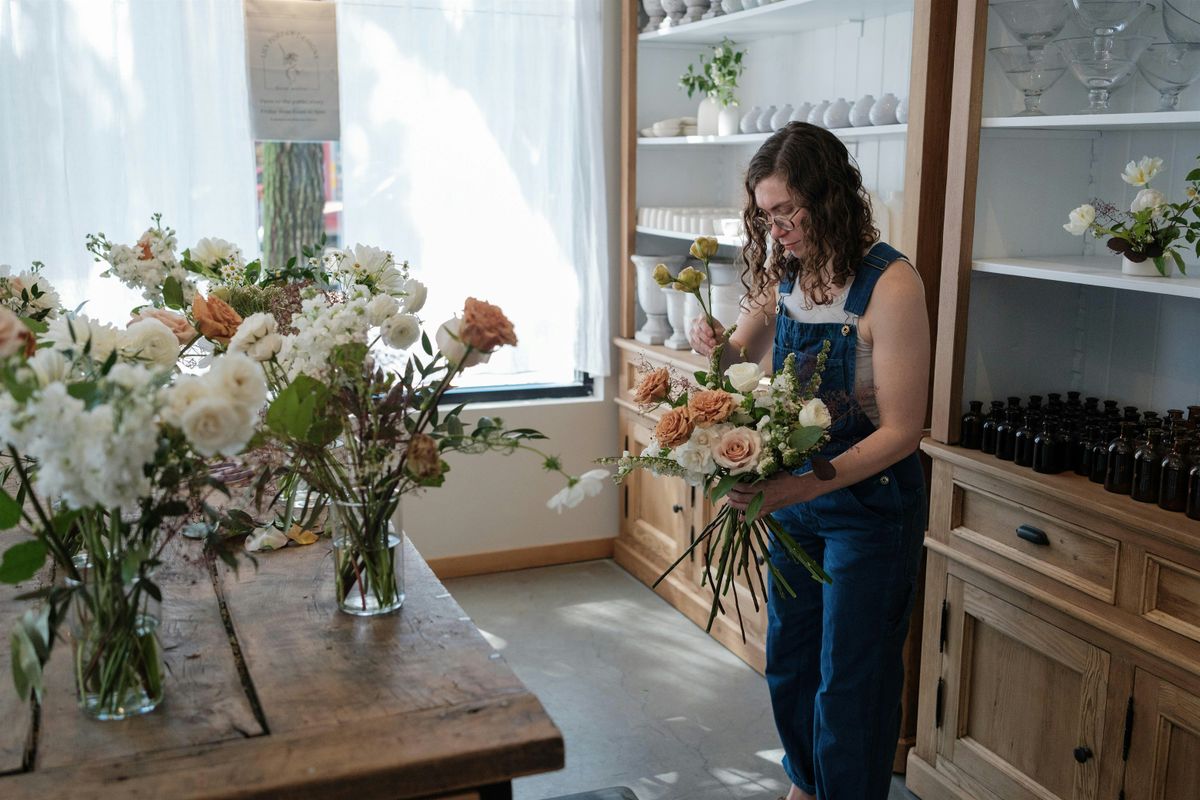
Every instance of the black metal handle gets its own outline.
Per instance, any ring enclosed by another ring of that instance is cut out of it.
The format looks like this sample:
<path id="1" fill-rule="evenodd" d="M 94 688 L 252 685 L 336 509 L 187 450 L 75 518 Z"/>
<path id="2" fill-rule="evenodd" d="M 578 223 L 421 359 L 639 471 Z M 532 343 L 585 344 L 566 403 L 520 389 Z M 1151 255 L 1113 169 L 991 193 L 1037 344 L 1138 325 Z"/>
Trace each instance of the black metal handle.
<path id="1" fill-rule="evenodd" d="M 684 510 L 683 506 L 675 503 L 672 507 L 673 513 L 680 513 Z"/>
<path id="2" fill-rule="evenodd" d="M 1030 525 L 1021 525 L 1016 530 L 1018 537 L 1037 545 L 1044 546 L 1048 546 L 1050 542 L 1048 537 L 1044 531 Z"/>
<path id="3" fill-rule="evenodd" d="M 1074 749 L 1074 756 L 1076 761 L 1081 764 L 1085 763 L 1092 758 L 1093 754 L 1092 750 L 1086 746 L 1079 746 Z"/>

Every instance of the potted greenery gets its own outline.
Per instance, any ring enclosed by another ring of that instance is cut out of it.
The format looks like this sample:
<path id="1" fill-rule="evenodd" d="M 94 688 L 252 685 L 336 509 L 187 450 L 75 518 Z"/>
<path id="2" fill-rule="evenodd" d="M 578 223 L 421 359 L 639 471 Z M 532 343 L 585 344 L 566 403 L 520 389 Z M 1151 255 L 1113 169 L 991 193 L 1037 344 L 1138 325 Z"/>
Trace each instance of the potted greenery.
<path id="1" fill-rule="evenodd" d="M 721 43 L 713 47 L 711 60 L 706 60 L 704 53 L 699 56 L 699 66 L 689 64 L 686 72 L 681 76 L 680 86 L 687 90 L 689 99 L 698 91 L 704 95 L 699 108 L 697 118 L 698 135 L 731 135 L 737 133 L 737 115 L 734 91 L 737 87 L 737 81 L 744 68 L 742 61 L 745 53 L 734 48 L 735 43 L 725 37 Z"/>

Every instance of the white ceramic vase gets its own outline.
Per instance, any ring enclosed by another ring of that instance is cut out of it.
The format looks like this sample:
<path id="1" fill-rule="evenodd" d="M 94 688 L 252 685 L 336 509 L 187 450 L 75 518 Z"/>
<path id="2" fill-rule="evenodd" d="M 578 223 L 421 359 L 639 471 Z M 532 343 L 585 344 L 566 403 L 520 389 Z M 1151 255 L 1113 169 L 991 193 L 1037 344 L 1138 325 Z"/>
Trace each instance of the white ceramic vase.
<path id="1" fill-rule="evenodd" d="M 776 111 L 771 120 L 771 130 L 777 131 L 785 126 L 789 121 L 793 112 L 793 107 L 789 104 L 785 104 Z"/>
<path id="2" fill-rule="evenodd" d="M 709 136 L 716 135 L 718 131 L 718 116 L 720 112 L 720 106 L 716 100 L 706 94 L 700 103 L 697 112 L 697 134 L 701 136 Z"/>
<path id="3" fill-rule="evenodd" d="M 813 104 L 806 101 L 796 106 L 789 118 L 789 122 L 807 122 L 808 117 L 813 108 Z"/>
<path id="4" fill-rule="evenodd" d="M 727 329 L 737 322 L 740 311 L 740 301 L 744 289 L 739 285 L 730 285 L 720 286 L 714 285 L 712 293 L 713 313 L 717 320 Z"/>
<path id="5" fill-rule="evenodd" d="M 757 133 L 758 119 L 761 115 L 763 109 L 759 106 L 753 106 L 742 116 L 739 127 L 739 131 L 744 134 Z"/>
<path id="6" fill-rule="evenodd" d="M 642 0 L 643 7 L 648 16 L 648 22 L 642 30 L 642 32 L 650 32 L 658 29 L 665 18 L 665 13 L 662 6 L 661 0 Z"/>
<path id="7" fill-rule="evenodd" d="M 686 6 L 686 15 L 680 22 L 687 23 L 700 21 L 709 8 L 710 0 L 685 0 Z"/>
<path id="8" fill-rule="evenodd" d="M 1122 273 L 1130 276 L 1149 277 L 1155 277 L 1157 278 L 1166 277 L 1159 272 L 1153 260 L 1149 258 L 1141 262 L 1134 262 L 1122 255 Z"/>
<path id="9" fill-rule="evenodd" d="M 907 96 L 897 104 L 896 112 L 897 122 L 902 124 L 906 124 L 908 120 L 909 106 L 909 100 Z"/>
<path id="10" fill-rule="evenodd" d="M 667 286 L 659 289 L 666 297 L 668 318 L 672 332 L 663 344 L 666 348 L 679 350 L 687 350 L 691 348 L 687 335 L 685 303 L 689 295 Z"/>
<path id="11" fill-rule="evenodd" d="M 809 124 L 824 127 L 824 118 L 825 112 L 831 104 L 828 100 L 823 100 L 812 108 L 806 120 Z"/>
<path id="12" fill-rule="evenodd" d="M 739 114 L 737 104 L 732 104 L 719 110 L 717 122 L 717 136 L 730 136 L 738 133 Z"/>
<path id="13" fill-rule="evenodd" d="M 867 94 L 857 100 L 854 105 L 850 115 L 850 124 L 854 127 L 863 127 L 871 125 L 869 115 L 871 109 L 875 102 L 875 98 L 871 94 Z"/>
<path id="14" fill-rule="evenodd" d="M 757 132 L 764 133 L 772 131 L 771 122 L 777 110 L 775 105 L 769 105 L 760 115 L 757 120 Z"/>
<path id="15" fill-rule="evenodd" d="M 823 124 L 827 129 L 845 128 L 850 126 L 850 105 L 844 98 L 840 97 L 828 106 L 823 115 Z"/>
<path id="16" fill-rule="evenodd" d="M 886 125 L 897 124 L 896 110 L 898 103 L 896 96 L 890 92 L 885 94 L 874 103 L 869 114 L 870 121 L 872 125 Z"/>
<path id="17" fill-rule="evenodd" d="M 681 266 L 685 257 L 677 256 L 630 255 L 636 268 L 637 286 L 637 295 L 640 306 L 647 320 L 636 333 L 634 338 L 640 342 L 653 345 L 663 344 L 672 332 L 667 317 L 667 301 L 653 277 L 654 268 L 660 263 L 664 263 L 676 273 Z"/>

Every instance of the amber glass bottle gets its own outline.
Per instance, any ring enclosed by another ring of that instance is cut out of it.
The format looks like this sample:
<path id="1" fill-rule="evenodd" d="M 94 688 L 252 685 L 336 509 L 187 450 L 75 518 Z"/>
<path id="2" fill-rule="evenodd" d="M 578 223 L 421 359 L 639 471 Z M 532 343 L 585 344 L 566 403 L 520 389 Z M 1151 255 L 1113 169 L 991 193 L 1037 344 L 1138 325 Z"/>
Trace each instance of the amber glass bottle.
<path id="1" fill-rule="evenodd" d="M 1122 422 L 1120 435 L 1109 444 L 1107 455 L 1104 486 L 1107 491 L 1120 494 L 1130 494 L 1132 488 L 1133 468 L 1135 451 L 1133 440 L 1136 429 L 1136 422 Z"/>
<path id="2" fill-rule="evenodd" d="M 1165 510 L 1180 512 L 1186 510 L 1188 473 L 1190 464 L 1188 458 L 1190 441 L 1182 436 L 1177 436 L 1171 450 L 1162 460 L 1158 505 Z"/>
<path id="3" fill-rule="evenodd" d="M 997 426 L 996 433 L 997 438 L 996 455 L 999 459 L 1011 461 L 1015 458 L 1015 435 L 1021 423 L 1022 414 L 1020 410 L 1010 406 L 1006 411 L 1006 420 Z"/>
<path id="4" fill-rule="evenodd" d="M 981 439 L 980 448 L 982 452 L 993 455 L 996 453 L 997 437 L 996 433 L 997 427 L 1005 418 L 1005 405 L 1003 401 L 991 401 L 991 413 L 981 426 Z"/>
<path id="5" fill-rule="evenodd" d="M 1134 458 L 1131 494 L 1134 500 L 1147 503 L 1158 503 L 1159 494 L 1162 465 L 1165 454 L 1162 447 L 1162 430 L 1158 428 L 1150 428 L 1147 433 L 1147 442 L 1135 451 Z"/>
<path id="6" fill-rule="evenodd" d="M 979 449 L 981 445 L 984 418 L 981 401 L 969 401 L 969 411 L 961 418 L 960 437 L 960 446 L 970 449 Z"/>
<path id="7" fill-rule="evenodd" d="M 1034 462 L 1034 440 L 1041 426 L 1042 416 L 1031 409 L 1026 413 L 1023 421 L 1014 434 L 1014 453 L 1013 460 L 1019 466 L 1032 467 Z"/>

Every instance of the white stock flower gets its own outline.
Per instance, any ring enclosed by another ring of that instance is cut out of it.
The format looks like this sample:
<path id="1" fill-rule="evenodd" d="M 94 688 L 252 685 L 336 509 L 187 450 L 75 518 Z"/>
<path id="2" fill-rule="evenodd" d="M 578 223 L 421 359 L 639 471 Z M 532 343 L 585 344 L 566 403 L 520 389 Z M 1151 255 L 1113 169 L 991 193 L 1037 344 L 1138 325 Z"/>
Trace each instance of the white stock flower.
<path id="1" fill-rule="evenodd" d="M 366 311 L 371 326 L 380 326 L 400 311 L 401 305 L 400 301 L 390 295 L 382 294 L 373 298 L 367 305 Z"/>
<path id="2" fill-rule="evenodd" d="M 403 301 L 402 307 L 404 312 L 409 313 L 415 313 L 421 310 L 425 303 L 427 298 L 427 287 L 418 280 L 410 278 L 404 281 L 402 289 Z"/>
<path id="3" fill-rule="evenodd" d="M 142 365 L 125 363 L 117 363 L 111 369 L 105 378 L 112 383 L 130 390 L 140 389 L 150 384 L 153 379 L 153 374 Z"/>
<path id="4" fill-rule="evenodd" d="M 255 429 L 253 408 L 210 394 L 197 399 L 189 405 L 183 413 L 180 420 L 182 431 L 197 452 L 204 456 L 209 457 L 219 454 L 230 456 L 240 451 L 253 435 Z"/>
<path id="5" fill-rule="evenodd" d="M 798 418 L 799 424 L 806 427 L 813 427 L 828 428 L 832 422 L 830 413 L 824 402 L 819 398 L 814 398 L 802 404 Z"/>
<path id="6" fill-rule="evenodd" d="M 420 336 L 419 320 L 412 314 L 399 314 L 386 320 L 382 326 L 383 341 L 390 347 L 403 350 L 414 344 Z"/>
<path id="7" fill-rule="evenodd" d="M 277 331 L 277 322 L 272 314 L 260 312 L 245 318 L 232 338 L 229 345 L 229 352 L 244 353 L 256 362 L 268 361 L 280 352 L 284 339 Z"/>
<path id="8" fill-rule="evenodd" d="M 215 360 L 212 367 L 203 379 L 212 382 L 214 394 L 228 399 L 252 412 L 258 410 L 266 400 L 267 386 L 261 367 L 245 354 L 229 352 Z"/>
<path id="9" fill-rule="evenodd" d="M 1069 222 L 1063 226 L 1064 230 L 1074 235 L 1082 235 L 1087 232 L 1095 220 L 1096 213 L 1094 207 L 1089 204 L 1084 204 L 1070 212 L 1069 218 Z"/>
<path id="10" fill-rule="evenodd" d="M 265 551 L 281 549 L 290 541 L 284 532 L 272 526 L 258 527 L 246 538 L 244 546 L 247 551 Z"/>
<path id="11" fill-rule="evenodd" d="M 1127 164 L 1121 177 L 1128 184 L 1135 186 L 1144 186 L 1157 175 L 1163 165 L 1163 158 L 1144 156 L 1137 162 L 1131 161 Z"/>
<path id="12" fill-rule="evenodd" d="M 120 356 L 127 359 L 145 362 L 159 369 L 169 369 L 174 366 L 179 355 L 179 345 L 176 335 L 163 322 L 153 318 L 144 318 L 132 324 L 119 335 Z"/>
<path id="13" fill-rule="evenodd" d="M 559 491 L 547 503 L 547 507 L 561 513 L 564 509 L 577 507 L 585 498 L 596 496 L 603 490 L 605 483 L 610 476 L 609 471 L 602 469 L 597 469 L 586 472 L 582 475 L 571 485 Z"/>
<path id="14" fill-rule="evenodd" d="M 1145 188 L 1139 191 L 1131 204 L 1130 211 L 1135 214 L 1142 211 L 1150 209 L 1156 209 L 1167 204 L 1167 197 L 1161 192 L 1155 189 Z"/>
<path id="15" fill-rule="evenodd" d="M 458 336 L 462 321 L 459 317 L 455 316 L 448 320 L 439 327 L 435 337 L 438 350 L 454 365 L 461 364 L 464 369 L 478 364 L 485 363 L 489 360 L 490 354 L 474 350 L 464 359 L 467 347 Z"/>
<path id="16" fill-rule="evenodd" d="M 726 370 L 725 375 L 738 392 L 747 393 L 755 389 L 765 374 L 757 363 L 747 362 L 741 362 L 731 366 Z"/>

